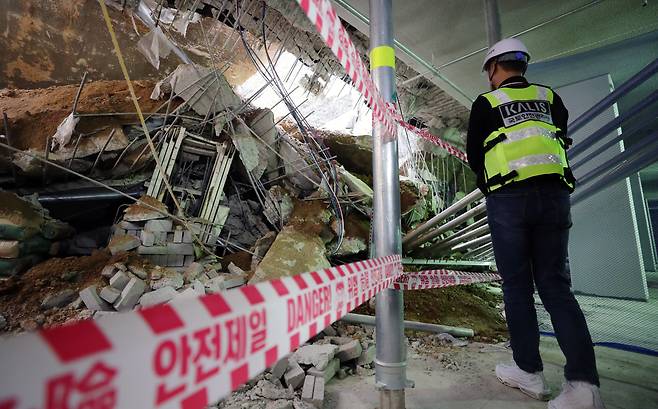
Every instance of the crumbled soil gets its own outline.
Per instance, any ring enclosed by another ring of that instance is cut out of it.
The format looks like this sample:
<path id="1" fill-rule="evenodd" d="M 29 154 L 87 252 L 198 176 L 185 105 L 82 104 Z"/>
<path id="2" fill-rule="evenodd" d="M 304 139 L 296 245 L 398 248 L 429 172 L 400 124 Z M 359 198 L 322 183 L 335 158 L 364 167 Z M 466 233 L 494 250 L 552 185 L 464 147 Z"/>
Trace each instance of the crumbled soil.
<path id="1" fill-rule="evenodd" d="M 55 308 L 48 310 L 42 310 L 40 306 L 43 300 L 49 295 L 56 294 L 67 289 L 72 289 L 78 292 L 91 285 L 97 285 L 99 288 L 106 285 L 106 280 L 100 274 L 104 266 L 117 262 L 132 263 L 140 265 L 146 264 L 135 254 L 123 253 L 113 256 L 106 250 L 97 250 L 89 256 L 58 258 L 51 258 L 33 267 L 23 275 L 0 281 L 0 312 L 6 319 L 8 323 L 6 331 L 20 331 L 22 321 L 43 321 L 42 325 L 46 327 L 63 323 L 75 317 L 80 310 L 69 308 Z"/>
<path id="2" fill-rule="evenodd" d="M 499 312 L 497 305 L 502 302 L 502 297 L 491 293 L 480 286 L 471 285 L 425 290 L 412 290 L 404 292 L 404 314 L 406 320 L 470 328 L 476 332 L 475 340 L 487 342 L 503 340 L 508 336 L 505 322 Z M 366 302 L 354 312 L 363 314 L 374 315 L 374 310 Z"/>
<path id="3" fill-rule="evenodd" d="M 327 222 L 322 220 L 322 215 L 328 210 L 328 205 L 322 200 L 311 200 L 307 201 L 299 200 L 294 200 L 294 208 L 288 224 L 296 227 L 296 230 L 305 232 L 310 235 L 315 235 L 319 236 L 328 229 Z"/>
<path id="4" fill-rule="evenodd" d="M 252 254 L 245 251 L 239 251 L 239 252 L 228 254 L 222 257 L 222 266 L 225 271 L 227 267 L 230 263 L 236 264 L 235 265 L 248 273 L 251 269 Z"/>
<path id="5" fill-rule="evenodd" d="M 25 150 L 30 148 L 44 150 L 47 139 L 55 134 L 58 126 L 72 111 L 73 104 L 79 85 L 67 85 L 25 90 L 7 89 L 0 92 L 0 110 L 7 113 L 9 130 L 12 144 L 19 149 Z M 85 83 L 77 107 L 77 112 L 81 114 L 90 113 L 125 113 L 136 112 L 125 81 L 96 81 Z M 135 114 L 118 117 L 82 117 L 76 128 L 78 132 L 87 133 L 106 126 L 116 126 L 127 121 L 138 123 Z M 163 102 L 151 100 L 150 95 L 154 86 L 153 81 L 133 81 L 133 85 L 141 110 L 146 113 L 155 111 Z"/>

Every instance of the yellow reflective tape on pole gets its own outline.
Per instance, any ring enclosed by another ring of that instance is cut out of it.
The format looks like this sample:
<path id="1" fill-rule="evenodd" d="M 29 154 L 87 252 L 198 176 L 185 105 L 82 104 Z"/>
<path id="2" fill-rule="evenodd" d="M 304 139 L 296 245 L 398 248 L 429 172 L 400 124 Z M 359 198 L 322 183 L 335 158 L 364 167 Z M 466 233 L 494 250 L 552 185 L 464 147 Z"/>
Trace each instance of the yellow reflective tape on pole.
<path id="1" fill-rule="evenodd" d="M 370 55 L 370 65 L 371 69 L 382 67 L 390 67 L 395 68 L 395 52 L 393 47 L 387 46 L 380 46 L 371 50 Z"/>

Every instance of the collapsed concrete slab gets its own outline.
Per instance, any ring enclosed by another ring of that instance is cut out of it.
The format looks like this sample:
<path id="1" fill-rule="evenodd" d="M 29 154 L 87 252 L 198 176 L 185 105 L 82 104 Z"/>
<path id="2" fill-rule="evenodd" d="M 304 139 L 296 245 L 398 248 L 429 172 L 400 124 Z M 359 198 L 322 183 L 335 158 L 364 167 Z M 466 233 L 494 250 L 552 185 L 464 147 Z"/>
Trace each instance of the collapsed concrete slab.
<path id="1" fill-rule="evenodd" d="M 285 276 L 290 276 L 305 272 L 320 270 L 331 266 L 326 256 L 325 244 L 321 238 L 303 231 L 299 231 L 290 226 L 283 229 L 276 238 L 274 242 L 254 273 L 253 277 L 249 280 L 249 284 L 255 283 Z"/>

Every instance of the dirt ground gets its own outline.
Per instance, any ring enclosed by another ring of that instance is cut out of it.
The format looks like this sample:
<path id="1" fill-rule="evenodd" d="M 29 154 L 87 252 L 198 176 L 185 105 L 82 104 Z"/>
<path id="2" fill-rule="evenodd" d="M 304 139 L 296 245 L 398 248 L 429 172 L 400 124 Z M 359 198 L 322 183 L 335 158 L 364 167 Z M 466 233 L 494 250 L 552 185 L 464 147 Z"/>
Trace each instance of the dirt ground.
<path id="1" fill-rule="evenodd" d="M 58 126 L 71 112 L 79 85 L 66 85 L 39 89 L 23 90 L 8 89 L 0 91 L 0 111 L 6 112 L 11 140 L 14 147 L 24 150 L 30 148 L 43 150 L 48 138 L 55 134 Z M 96 81 L 85 83 L 77 107 L 78 114 L 136 112 L 125 81 L 116 81 Z M 86 133 L 107 126 L 115 126 L 128 120 L 138 123 L 135 114 L 122 117 L 82 117 L 76 128 L 77 132 Z M 142 111 L 146 113 L 154 112 L 164 101 L 154 101 L 149 98 L 154 86 L 153 81 L 132 81 Z"/>
<path id="2" fill-rule="evenodd" d="M 73 318 L 79 313 L 79 309 L 55 308 L 48 310 L 42 310 L 40 306 L 45 297 L 52 294 L 56 294 L 67 289 L 72 289 L 78 292 L 91 285 L 104 286 L 106 281 L 100 274 L 104 266 L 117 262 L 127 262 L 145 265 L 136 254 L 124 253 L 113 256 L 106 250 L 97 250 L 91 256 L 58 258 L 51 258 L 33 267 L 21 276 L 0 281 L 0 312 L 6 319 L 8 323 L 6 330 L 10 332 L 31 329 L 40 326 L 46 327 L 63 323 Z"/>
<path id="3" fill-rule="evenodd" d="M 497 306 L 502 302 L 502 297 L 491 293 L 479 286 L 471 285 L 437 289 L 404 291 L 404 297 L 405 319 L 413 321 L 471 328 L 476 332 L 475 340 L 486 342 L 501 341 L 507 339 L 507 331 L 506 326 Z M 374 310 L 366 303 L 358 308 L 355 312 L 365 314 L 374 315 Z"/>

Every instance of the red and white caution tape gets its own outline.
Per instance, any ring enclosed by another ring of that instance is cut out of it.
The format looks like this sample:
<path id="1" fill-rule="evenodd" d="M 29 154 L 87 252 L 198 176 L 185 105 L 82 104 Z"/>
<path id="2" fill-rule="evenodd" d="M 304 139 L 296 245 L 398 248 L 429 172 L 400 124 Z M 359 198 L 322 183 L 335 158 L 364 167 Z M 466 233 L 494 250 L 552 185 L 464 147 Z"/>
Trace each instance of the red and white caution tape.
<path id="1" fill-rule="evenodd" d="M 319 35 L 336 56 L 357 89 L 363 95 L 366 102 L 373 109 L 373 117 L 383 124 L 390 134 L 397 135 L 395 123 L 444 149 L 452 155 L 465 162 L 466 158 L 465 153 L 447 142 L 432 134 L 425 129 L 420 129 L 404 121 L 395 109 L 394 105 L 386 104 L 376 87 L 369 72 L 339 19 L 335 10 L 329 0 L 296 0 L 311 22 L 315 25 Z"/>
<path id="2" fill-rule="evenodd" d="M 401 272 L 400 256 L 390 256 L 246 286 L 220 294 L 207 295 L 95 320 L 88 320 L 7 339 L 0 344 L 1 380 L 0 409 L 99 409 L 156 408 L 200 409 L 223 397 L 270 366 L 341 317 L 392 284 Z"/>
<path id="3" fill-rule="evenodd" d="M 439 288 L 485 282 L 497 281 L 502 278 L 496 273 L 478 273 L 448 270 L 425 270 L 427 271 L 405 273 L 398 278 L 394 284 L 394 288 L 404 290 L 415 290 L 435 288 Z"/>

